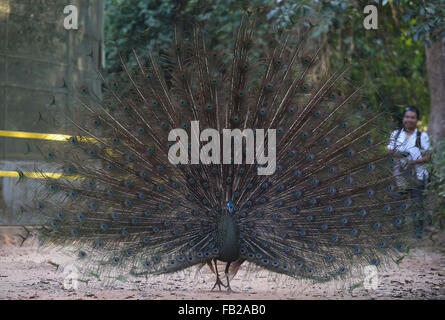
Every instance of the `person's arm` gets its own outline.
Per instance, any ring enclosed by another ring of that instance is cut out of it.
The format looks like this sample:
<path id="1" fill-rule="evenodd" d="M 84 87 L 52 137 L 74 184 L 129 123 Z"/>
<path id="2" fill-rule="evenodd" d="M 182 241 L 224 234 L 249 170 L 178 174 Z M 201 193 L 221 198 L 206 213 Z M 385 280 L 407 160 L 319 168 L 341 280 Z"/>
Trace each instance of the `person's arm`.
<path id="1" fill-rule="evenodd" d="M 394 143 L 395 135 L 396 131 L 393 131 L 391 134 L 390 138 L 389 139 L 389 143 L 387 147 L 388 150 L 390 151 L 394 149 Z"/>
<path id="2" fill-rule="evenodd" d="M 392 132 L 390 136 L 389 143 L 387 146 L 387 150 L 391 153 L 395 153 L 396 152 L 395 148 L 396 142 L 395 140 L 397 135 L 397 130 L 396 130 Z"/>

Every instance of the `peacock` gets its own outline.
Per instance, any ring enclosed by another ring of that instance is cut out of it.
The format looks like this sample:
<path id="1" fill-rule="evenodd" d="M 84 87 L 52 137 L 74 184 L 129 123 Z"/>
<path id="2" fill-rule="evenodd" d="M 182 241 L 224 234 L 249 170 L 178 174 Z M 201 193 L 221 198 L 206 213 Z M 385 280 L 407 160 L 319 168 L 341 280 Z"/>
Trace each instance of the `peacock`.
<path id="1" fill-rule="evenodd" d="M 33 207 L 42 217 L 40 236 L 44 244 L 75 248 L 78 259 L 96 272 L 112 270 L 125 271 L 135 275 L 153 275 L 177 272 L 193 266 L 209 266 L 216 275 L 214 287 L 231 289 L 229 273 L 233 275 L 244 262 L 296 279 L 309 279 L 320 282 L 351 277 L 358 268 L 369 265 L 382 266 L 407 252 L 414 239 L 414 226 L 421 209 L 406 191 L 410 185 L 398 186 L 394 169 L 399 156 L 385 149 L 389 139 L 390 117 L 368 102 L 361 94 L 362 87 L 349 79 L 347 66 L 332 73 L 321 67 L 321 49 L 314 45 L 308 30 L 284 33 L 269 41 L 267 49 L 260 45 L 252 19 L 244 17 L 235 33 L 231 54 L 215 50 L 204 29 L 194 24 L 188 32 L 175 28 L 172 49 L 159 52 L 149 50 L 145 58 L 133 52 L 137 67 L 131 70 L 122 57 L 122 72 L 108 76 L 98 73 L 103 83 L 103 97 L 86 87 L 80 88 L 76 102 L 81 111 L 70 118 L 70 135 L 64 142 L 42 145 L 41 150 L 46 165 L 59 172 L 60 176 L 46 175 L 43 168 L 37 169 L 43 179 Z M 218 261 L 226 264 L 223 282 L 218 271 Z"/>

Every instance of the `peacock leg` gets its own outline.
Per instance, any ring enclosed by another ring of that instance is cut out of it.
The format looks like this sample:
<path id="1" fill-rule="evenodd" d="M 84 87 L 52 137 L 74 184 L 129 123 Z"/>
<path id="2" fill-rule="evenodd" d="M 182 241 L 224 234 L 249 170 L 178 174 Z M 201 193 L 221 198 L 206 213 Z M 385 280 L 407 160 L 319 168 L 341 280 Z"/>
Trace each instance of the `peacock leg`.
<path id="1" fill-rule="evenodd" d="M 228 262 L 225 269 L 225 274 L 227 281 L 227 291 L 232 293 L 236 292 L 232 290 L 230 286 L 229 279 L 229 275 L 228 277 L 229 271 L 229 269 L 231 262 Z"/>
<path id="2" fill-rule="evenodd" d="M 225 287 L 227 286 L 223 284 L 219 276 L 218 270 L 217 267 L 217 259 L 213 259 L 215 267 L 216 279 L 216 281 L 212 289 L 212 292 L 217 285 L 218 285 L 220 292 L 221 290 L 221 284 L 224 288 Z"/>

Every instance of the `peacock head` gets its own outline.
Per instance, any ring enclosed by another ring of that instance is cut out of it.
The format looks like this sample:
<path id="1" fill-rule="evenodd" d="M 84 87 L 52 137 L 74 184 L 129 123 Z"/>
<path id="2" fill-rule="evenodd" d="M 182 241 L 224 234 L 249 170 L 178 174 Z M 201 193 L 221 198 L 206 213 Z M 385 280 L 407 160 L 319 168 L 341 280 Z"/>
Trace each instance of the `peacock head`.
<path id="1" fill-rule="evenodd" d="M 231 201 L 230 200 L 227 204 L 227 206 L 229 213 L 232 213 L 234 208 L 234 203 Z"/>

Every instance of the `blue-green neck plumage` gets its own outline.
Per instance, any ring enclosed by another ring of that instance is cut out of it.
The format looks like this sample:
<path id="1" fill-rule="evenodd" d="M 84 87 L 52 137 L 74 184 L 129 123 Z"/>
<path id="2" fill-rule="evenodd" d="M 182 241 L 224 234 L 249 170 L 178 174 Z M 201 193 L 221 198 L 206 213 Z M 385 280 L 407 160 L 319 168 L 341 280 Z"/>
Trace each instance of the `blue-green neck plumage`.
<path id="1" fill-rule="evenodd" d="M 232 215 L 228 213 L 220 216 L 217 225 L 217 245 L 219 252 L 218 260 L 229 262 L 237 260 L 239 257 L 240 252 L 239 243 L 239 230 L 236 224 Z"/>

